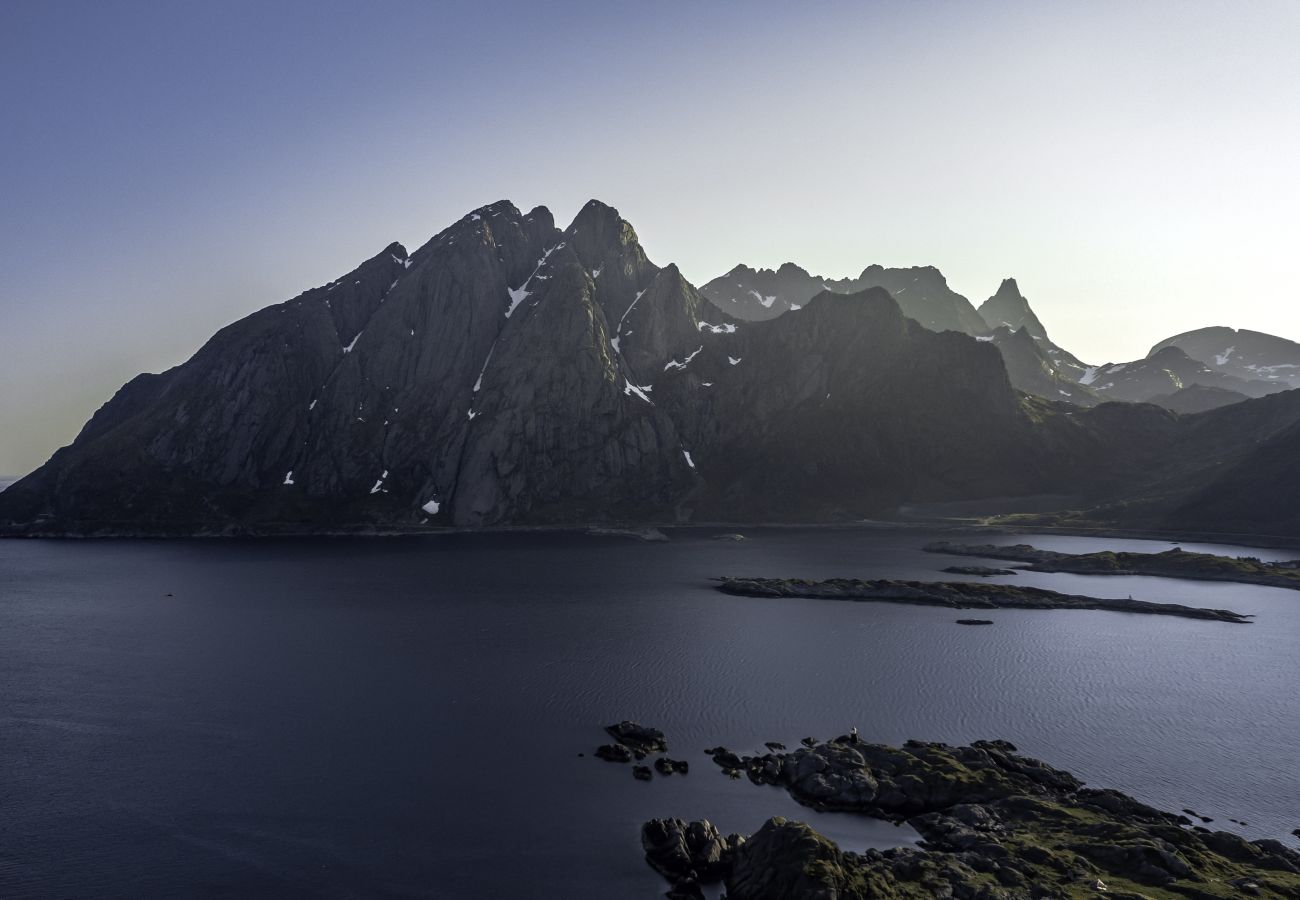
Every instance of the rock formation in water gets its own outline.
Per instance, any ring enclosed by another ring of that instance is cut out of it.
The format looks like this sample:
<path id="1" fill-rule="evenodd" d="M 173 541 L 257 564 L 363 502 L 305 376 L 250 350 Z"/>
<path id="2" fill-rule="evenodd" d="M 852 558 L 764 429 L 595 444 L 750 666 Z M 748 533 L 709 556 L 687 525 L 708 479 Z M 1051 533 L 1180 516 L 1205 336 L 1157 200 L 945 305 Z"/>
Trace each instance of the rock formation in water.
<path id="1" fill-rule="evenodd" d="M 793 751 L 744 756 L 720 747 L 710 751 L 715 763 L 733 777 L 743 773 L 755 784 L 780 786 L 803 805 L 910 824 L 924 839 L 920 846 L 847 853 L 803 823 L 772 817 L 751 837 L 723 836 L 708 821 L 652 820 L 642 826 L 642 844 L 649 864 L 673 883 L 675 897 L 702 897 L 699 885 L 721 881 L 733 900 L 805 900 L 945 897 L 998 900 L 1028 897 L 1300 897 L 1300 853 L 1276 840 L 1248 841 L 1230 832 L 1210 830 L 1183 816 L 1158 810 L 1114 790 L 1089 788 L 1071 774 L 1020 754 L 1008 741 L 974 741 L 969 747 L 910 741 L 898 748 L 866 742 L 853 733 L 824 743 L 812 741 Z"/>

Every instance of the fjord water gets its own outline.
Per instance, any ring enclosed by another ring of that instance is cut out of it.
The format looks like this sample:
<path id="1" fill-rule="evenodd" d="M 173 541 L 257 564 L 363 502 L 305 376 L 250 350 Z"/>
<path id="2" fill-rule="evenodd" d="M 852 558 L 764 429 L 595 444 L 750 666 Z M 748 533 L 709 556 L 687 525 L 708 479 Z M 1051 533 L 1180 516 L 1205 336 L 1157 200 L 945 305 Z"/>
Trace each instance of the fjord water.
<path id="1" fill-rule="evenodd" d="M 665 886 L 641 859 L 638 825 L 649 816 L 709 817 L 725 831 L 751 832 L 773 813 L 806 819 L 850 849 L 907 842 L 906 829 L 798 808 L 783 792 L 724 778 L 700 751 L 717 743 L 752 751 L 766 741 L 835 736 L 856 725 L 868 741 L 1004 739 L 1099 786 L 1115 787 L 1171 811 L 1187 806 L 1246 836 L 1286 839 L 1300 823 L 1300 704 L 1300 594 L 1279 589 L 1158 579 L 1019 574 L 1006 580 L 1074 592 L 1230 608 L 1258 616 L 1252 625 L 1103 612 L 993 611 L 991 628 L 958 627 L 954 611 L 901 605 L 738 598 L 716 593 L 707 579 L 720 575 L 933 578 L 954 559 L 920 552 L 926 541 L 962 535 L 843 529 L 756 529 L 744 543 L 713 540 L 711 530 L 688 529 L 662 544 L 561 533 L 477 534 L 412 538 L 165 541 L 0 541 L 0 896 L 655 897 Z M 626 767 L 592 759 L 603 725 L 626 717 L 661 727 L 691 774 L 637 783 Z M 1166 548 L 1151 542 L 1025 536 L 1016 539 L 1055 549 Z"/>

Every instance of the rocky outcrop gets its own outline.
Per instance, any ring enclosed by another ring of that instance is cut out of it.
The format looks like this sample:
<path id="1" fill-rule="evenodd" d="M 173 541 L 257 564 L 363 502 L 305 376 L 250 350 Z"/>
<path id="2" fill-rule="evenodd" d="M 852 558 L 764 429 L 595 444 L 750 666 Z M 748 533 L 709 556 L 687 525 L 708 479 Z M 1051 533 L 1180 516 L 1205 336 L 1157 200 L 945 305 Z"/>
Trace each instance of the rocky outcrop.
<path id="1" fill-rule="evenodd" d="M 687 823 L 679 819 L 655 820 L 643 824 L 641 838 L 647 861 L 657 871 L 670 881 L 678 883 L 688 879 L 703 883 L 715 883 L 730 869 L 732 856 L 743 841 L 738 835 L 723 836 L 708 820 Z"/>
<path id="2" fill-rule="evenodd" d="M 621 745 L 630 749 L 639 760 L 652 753 L 663 753 L 668 751 L 668 744 L 661 730 L 625 720 L 605 727 L 606 732 Z"/>
<path id="3" fill-rule="evenodd" d="M 899 748 L 864 742 L 855 733 L 788 752 L 745 757 L 717 747 L 712 758 L 726 771 L 742 770 L 754 783 L 780 786 L 802 804 L 907 823 L 922 836 L 919 846 L 846 853 L 805 824 L 772 817 L 749 840 L 721 839 L 709 824 L 656 819 L 642 830 L 648 862 L 667 877 L 695 883 L 702 870 L 724 881 L 728 896 L 737 900 L 863 900 L 877 897 L 1010 899 L 1024 897 L 1072 897 L 1101 893 L 1114 896 L 1225 897 L 1246 893 L 1276 898 L 1300 895 L 1300 854 L 1271 839 L 1251 842 L 1227 832 L 1209 830 L 1182 816 L 1154 809 L 1116 791 L 1086 788 L 1075 776 L 1020 754 L 1008 741 L 977 741 L 966 747 L 910 741 Z M 696 862 L 700 848 L 709 848 L 708 865 Z"/>
<path id="4" fill-rule="evenodd" d="M 1028 563 L 1023 569 L 1029 571 L 1100 575 L 1145 575 L 1208 581 L 1224 581 L 1300 590 L 1300 560 L 1272 563 L 1249 557 L 1234 557 L 1185 551 L 1178 547 L 1158 553 L 1104 551 L 1084 554 L 1074 554 L 1039 549 L 1027 544 L 1007 545 L 971 545 L 941 541 L 928 544 L 922 549 L 932 553 L 1006 560 Z"/>
<path id="5" fill-rule="evenodd" d="M 1101 598 L 1064 594 L 1049 590 L 1024 586 L 959 582 L 927 582 L 888 580 L 831 579 L 823 581 L 796 579 L 727 577 L 722 579 L 717 588 L 724 593 L 755 597 L 782 597 L 896 603 L 966 609 L 1106 610 L 1120 612 L 1164 615 L 1247 624 L 1252 617 L 1221 609 L 1211 609 L 1166 603 L 1156 603 L 1125 598 Z"/>

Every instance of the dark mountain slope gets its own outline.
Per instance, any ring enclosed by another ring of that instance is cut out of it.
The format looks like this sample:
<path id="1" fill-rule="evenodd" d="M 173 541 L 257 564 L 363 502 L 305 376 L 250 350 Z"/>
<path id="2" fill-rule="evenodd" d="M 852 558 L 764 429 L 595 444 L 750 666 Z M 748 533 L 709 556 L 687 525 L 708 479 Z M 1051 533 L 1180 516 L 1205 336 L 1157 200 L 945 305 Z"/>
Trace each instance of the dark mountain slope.
<path id="1" fill-rule="evenodd" d="M 221 520 L 247 514 L 267 499 L 267 492 L 284 481 L 309 433 L 310 405 L 346 360 L 356 329 L 378 309 L 406 269 L 406 252 L 395 243 L 342 278 L 283 304 L 261 310 L 220 331 L 186 363 L 160 375 L 139 375 L 98 411 L 70 446 L 55 453 L 50 462 L 6 491 L 0 511 L 14 519 L 45 516 L 68 522 L 195 521 Z"/>
<path id="2" fill-rule="evenodd" d="M 1196 384 L 1192 384 L 1169 394 L 1153 396 L 1148 402 L 1152 403 L 1181 414 L 1191 414 L 1208 411 L 1250 399 L 1247 395 L 1227 389 Z"/>
<path id="3" fill-rule="evenodd" d="M 1020 487 L 1032 479 L 1034 465 L 1024 418 L 996 351 L 960 334 L 931 332 L 903 316 L 886 291 L 873 289 L 847 297 L 824 291 L 804 308 L 772 322 L 741 324 L 725 343 L 725 354 L 706 351 L 684 370 L 669 373 L 663 400 L 670 405 L 702 402 L 701 414 L 686 439 L 702 481 L 695 503 L 698 517 L 733 520 L 829 520 L 882 513 L 907 498 L 982 496 Z"/>
<path id="4" fill-rule="evenodd" d="M 1300 423 L 1300 391 L 1289 391 L 1233 404 L 1202 413 L 1181 416 L 1148 404 L 1105 403 L 1090 411 L 1043 421 L 1044 451 L 1062 467 L 1053 476 L 1061 485 L 1076 484 L 1083 499 L 1076 513 L 1043 518 L 1044 523 L 1212 534 L 1299 536 L 1287 507 L 1294 499 L 1295 478 L 1288 474 L 1287 451 L 1300 451 L 1293 432 Z"/>
<path id="5" fill-rule="evenodd" d="M 1297 471 L 1297 462 L 1300 458 L 1300 421 L 1263 443 L 1240 460 L 1226 466 L 1218 477 L 1174 507 L 1163 519 L 1162 527 L 1208 532 L 1258 534 L 1295 538 L 1300 536 L 1300 475 Z"/>

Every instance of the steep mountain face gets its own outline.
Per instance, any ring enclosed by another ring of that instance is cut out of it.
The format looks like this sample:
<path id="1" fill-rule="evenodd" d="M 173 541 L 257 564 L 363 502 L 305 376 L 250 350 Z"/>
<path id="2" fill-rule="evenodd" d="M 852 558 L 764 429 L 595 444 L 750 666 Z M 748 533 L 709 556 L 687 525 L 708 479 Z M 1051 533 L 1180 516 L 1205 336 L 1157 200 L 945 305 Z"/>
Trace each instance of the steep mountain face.
<path id="1" fill-rule="evenodd" d="M 659 275 L 615 212 L 592 203 L 563 234 L 544 208 L 523 215 L 508 202 L 477 209 L 410 256 L 395 244 L 343 278 L 227 327 L 185 364 L 160 376 L 142 376 L 129 384 L 92 419 L 75 442 L 7 494 L 1 510 L 14 520 L 45 518 L 77 529 L 77 523 L 148 523 L 166 529 L 266 520 L 286 522 L 387 521 L 482 524 L 505 520 L 560 521 L 605 508 L 614 489 L 631 514 L 664 508 L 663 498 L 689 477 L 669 419 L 625 391 L 628 366 L 611 346 L 606 309 L 626 310 L 638 293 L 657 287 Z"/>
<path id="2" fill-rule="evenodd" d="M 997 292 L 979 307 L 978 312 L 988 328 L 994 331 L 1004 327 L 1014 333 L 1024 329 L 1040 347 L 1042 354 L 1053 370 L 1053 380 L 1065 380 L 1078 383 L 1089 368 L 1072 354 L 1052 342 L 1046 330 L 1026 299 L 1021 293 L 1014 278 L 1008 278 L 1003 280 Z"/>
<path id="3" fill-rule="evenodd" d="M 1203 412 L 1251 399 L 1246 395 L 1236 391 L 1197 384 L 1193 384 L 1169 394 L 1155 396 L 1146 401 L 1181 414 L 1193 414 Z"/>
<path id="4" fill-rule="evenodd" d="M 1155 345 L 1149 353 L 1153 355 L 1167 347 L 1178 347 L 1190 356 L 1220 373 L 1247 380 L 1279 383 L 1288 387 L 1300 387 L 1300 343 L 1264 333 L 1223 327 L 1212 327 L 1195 330 L 1169 338 Z"/>
<path id="5" fill-rule="evenodd" d="M 1080 382 L 1104 399 L 1131 402 L 1148 402 L 1157 397 L 1163 397 L 1193 384 L 1231 391 L 1251 397 L 1260 397 L 1286 389 L 1287 384 L 1254 380 L 1245 380 L 1221 373 L 1190 357 L 1179 347 L 1167 346 L 1144 359 L 1128 363 L 1112 364 L 1088 369 Z"/>
<path id="6" fill-rule="evenodd" d="M 182 366 L 130 381 L 51 462 L 3 494 L 0 519 L 19 532 L 187 532 L 270 525 L 319 529 L 333 524 L 462 525 L 766 517 L 795 520 L 880 513 L 902 498 L 1012 490 L 1035 468 L 1019 407 L 996 352 L 963 335 L 934 333 L 907 319 L 883 289 L 843 298 L 826 292 L 776 322 L 740 323 L 704 301 L 674 266 L 654 266 L 618 212 L 593 200 L 562 233 L 544 207 L 525 215 L 505 201 L 474 211 L 411 254 L 395 243 L 344 277 L 228 326 Z"/>
<path id="7" fill-rule="evenodd" d="M 1007 326 L 997 327 L 990 336 L 977 338 L 981 341 L 990 341 L 997 347 L 1001 354 L 1012 385 L 1018 390 L 1046 399 L 1067 401 L 1082 406 L 1096 405 L 1099 401 L 1093 392 L 1061 372 L 1055 360 L 1048 356 L 1047 341 L 1032 336 L 1029 325 L 1025 324 L 1014 330 Z"/>
<path id="8" fill-rule="evenodd" d="M 1034 339 L 1047 340 L 1046 330 L 1020 291 L 1014 278 L 1006 278 L 1001 283 L 997 292 L 980 305 L 978 311 L 981 317 L 990 329 L 1005 327 L 1017 332 L 1024 327 Z"/>
<path id="9" fill-rule="evenodd" d="M 763 269 L 757 270 L 741 265 L 704 285 L 699 292 L 726 313 L 742 320 L 761 321 L 801 307 L 822 291 L 851 295 L 875 287 L 883 288 L 891 294 L 906 315 L 933 331 L 952 330 L 974 335 L 986 334 L 989 329 L 966 297 L 951 290 L 941 272 L 933 267 L 887 268 L 877 265 L 868 266 L 857 278 L 835 280 L 814 276 L 792 263 L 786 263 L 777 270 Z"/>

